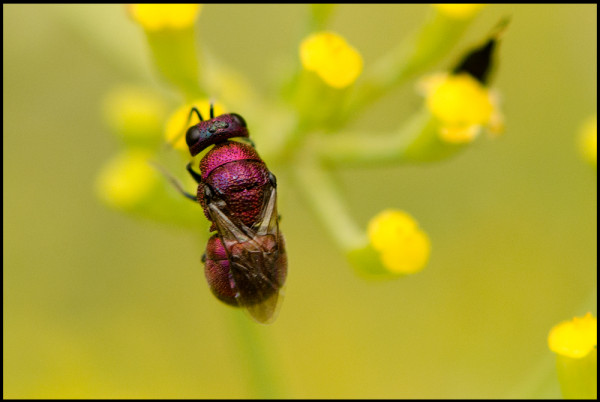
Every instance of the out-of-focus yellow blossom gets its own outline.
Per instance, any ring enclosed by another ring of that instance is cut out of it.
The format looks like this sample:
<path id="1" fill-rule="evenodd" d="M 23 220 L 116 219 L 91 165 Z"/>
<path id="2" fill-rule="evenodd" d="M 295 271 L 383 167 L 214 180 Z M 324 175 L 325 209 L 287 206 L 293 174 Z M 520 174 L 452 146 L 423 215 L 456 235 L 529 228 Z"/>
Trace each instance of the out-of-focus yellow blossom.
<path id="1" fill-rule="evenodd" d="M 160 141 L 160 137 L 164 120 L 166 113 L 166 105 L 162 98 L 147 89 L 134 87 L 118 87 L 110 92 L 106 97 L 104 103 L 104 113 L 106 118 L 112 129 L 127 140 L 131 140 L 136 145 L 152 144 Z"/>
<path id="2" fill-rule="evenodd" d="M 449 17 L 457 19 L 465 19 L 473 17 L 480 9 L 484 7 L 485 4 L 433 4 L 434 7 L 440 12 Z"/>
<path id="3" fill-rule="evenodd" d="M 107 163 L 103 168 L 98 177 L 96 184 L 96 191 L 99 197 L 110 206 L 122 209 L 131 209 L 147 198 L 159 182 L 160 178 L 157 172 L 149 163 L 150 153 L 140 150 L 130 150 L 118 155 Z"/>
<path id="4" fill-rule="evenodd" d="M 362 71 L 363 63 L 362 57 L 358 51 L 347 43 L 345 39 L 337 33 L 325 31 L 313 34 L 303 40 L 300 46 L 300 58 L 303 66 L 306 70 L 313 71 L 329 86 L 339 89 L 346 87 L 353 83 L 358 77 Z"/>
<path id="5" fill-rule="evenodd" d="M 588 162 L 594 166 L 597 166 L 597 117 L 593 116 L 584 124 L 581 131 L 580 142 L 580 148 L 583 155 Z"/>
<path id="6" fill-rule="evenodd" d="M 381 262 L 390 272 L 398 274 L 411 274 L 422 270 L 428 261 L 431 246 L 429 239 L 425 232 L 420 229 L 414 219 L 408 214 L 402 211 L 394 210 L 385 210 L 378 214 L 368 224 L 368 237 L 373 248 L 379 252 Z"/>
<path id="7" fill-rule="evenodd" d="M 199 122 L 197 115 L 193 112 L 189 120 L 191 108 L 195 106 L 200 112 L 204 120 L 210 119 L 210 101 L 206 99 L 202 99 L 183 105 L 170 115 L 167 121 L 165 129 L 165 140 L 176 149 L 187 152 L 188 148 L 186 143 L 185 136 L 188 128 Z M 214 117 L 225 113 L 225 107 L 219 102 L 213 102 L 214 112 Z"/>
<path id="8" fill-rule="evenodd" d="M 597 320 L 591 313 L 587 313 L 584 317 L 574 317 L 572 320 L 564 321 L 553 327 L 548 336 L 548 344 L 550 349 L 554 352 L 561 355 L 573 358 L 580 358 L 584 357 L 597 347 Z"/>
<path id="9" fill-rule="evenodd" d="M 156 31 L 166 29 L 172 29 L 176 30 L 191 27 L 194 23 L 201 10 L 201 5 L 197 4 L 132 4 L 128 6 L 130 14 L 134 20 L 140 24 L 145 29 L 151 31 Z"/>
<path id="10" fill-rule="evenodd" d="M 420 86 L 425 93 L 427 107 L 432 114 L 440 123 L 440 137 L 444 140 L 451 143 L 463 143 L 472 141 L 479 133 L 484 126 L 495 132 L 499 132 L 502 127 L 502 120 L 496 105 L 496 101 L 488 89 L 469 74 L 464 73 L 455 75 L 445 74 L 437 74 L 427 78 L 421 82 Z"/>

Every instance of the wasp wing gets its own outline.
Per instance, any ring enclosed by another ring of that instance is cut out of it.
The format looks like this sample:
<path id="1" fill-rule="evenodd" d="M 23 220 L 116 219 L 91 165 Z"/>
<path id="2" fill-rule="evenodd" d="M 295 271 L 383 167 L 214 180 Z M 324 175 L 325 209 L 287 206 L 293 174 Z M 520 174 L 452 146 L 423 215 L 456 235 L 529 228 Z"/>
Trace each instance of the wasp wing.
<path id="1" fill-rule="evenodd" d="M 277 196 L 275 187 L 268 182 L 265 186 L 263 205 L 259 219 L 253 226 L 249 227 L 233 216 L 230 212 L 225 201 L 215 193 L 207 204 L 209 213 L 218 230 L 229 260 L 232 277 L 235 284 L 236 298 L 240 306 L 245 308 L 256 321 L 263 323 L 268 323 L 274 320 L 283 295 L 281 289 L 285 278 L 286 266 L 285 252 L 282 238 L 279 233 L 276 200 Z"/>

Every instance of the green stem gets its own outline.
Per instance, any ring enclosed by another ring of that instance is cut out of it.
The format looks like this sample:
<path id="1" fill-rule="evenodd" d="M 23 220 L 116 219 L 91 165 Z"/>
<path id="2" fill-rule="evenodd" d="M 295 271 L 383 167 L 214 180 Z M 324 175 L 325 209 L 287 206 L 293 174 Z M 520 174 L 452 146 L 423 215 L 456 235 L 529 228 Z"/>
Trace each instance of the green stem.
<path id="1" fill-rule="evenodd" d="M 473 18 L 461 19 L 450 18 L 436 11 L 432 18 L 425 22 L 418 32 L 405 38 L 398 46 L 379 60 L 366 73 L 363 81 L 347 104 L 343 113 L 343 120 L 350 119 L 366 106 L 375 101 L 393 89 L 402 85 L 414 77 L 421 74 L 448 54 L 454 48 Z"/>
<path id="2" fill-rule="evenodd" d="M 273 357 L 272 348 L 267 345 L 267 341 L 260 332 L 262 328 L 239 310 L 234 310 L 231 316 L 233 327 L 233 331 L 236 336 L 240 351 L 240 359 L 245 366 L 248 373 L 248 380 L 251 391 L 255 398 L 260 399 L 267 399 L 280 398 L 284 395 L 279 372 L 276 370 L 272 361 Z"/>
<path id="3" fill-rule="evenodd" d="M 154 63 L 161 74 L 166 80 L 177 87 L 184 95 L 189 100 L 205 96 L 205 92 L 199 83 L 199 74 L 200 64 L 198 60 L 193 27 L 180 30 L 145 31 L 152 54 Z"/>
<path id="4" fill-rule="evenodd" d="M 440 139 L 438 132 L 438 123 L 425 108 L 420 112 L 416 113 L 405 124 L 395 131 L 386 135 L 374 135 L 370 132 L 365 132 L 354 134 L 344 133 L 316 138 L 313 144 L 319 153 L 319 157 L 325 162 L 329 164 L 347 166 L 377 166 L 404 163 L 417 163 L 438 161 L 450 157 L 467 146 L 463 144 L 451 144 Z"/>
<path id="5" fill-rule="evenodd" d="M 326 29 L 328 23 L 337 5 L 335 4 L 312 4 L 308 7 L 310 7 L 309 32 L 314 32 Z"/>
<path id="6" fill-rule="evenodd" d="M 352 134 L 344 133 L 328 136 L 322 136 L 316 139 L 316 148 L 319 153 L 319 157 L 327 163 L 346 166 L 355 165 L 380 165 L 403 162 L 407 162 L 407 152 L 420 136 L 431 120 L 429 113 L 422 112 L 416 114 L 403 126 L 397 130 L 386 135 L 374 135 L 369 132 L 364 132 Z"/>
<path id="7" fill-rule="evenodd" d="M 320 219 L 331 236 L 342 250 L 354 249 L 365 244 L 365 235 L 349 214 L 341 196 L 337 190 L 337 185 L 321 167 L 311 150 L 305 149 L 298 157 L 292 168 L 294 178 L 297 182 L 300 190 L 315 213 Z"/>
<path id="8" fill-rule="evenodd" d="M 597 399 L 597 349 L 593 349 L 588 355 L 582 358 L 572 358 L 558 354 L 556 358 L 556 364 L 557 372 L 562 394 L 565 399 Z"/>

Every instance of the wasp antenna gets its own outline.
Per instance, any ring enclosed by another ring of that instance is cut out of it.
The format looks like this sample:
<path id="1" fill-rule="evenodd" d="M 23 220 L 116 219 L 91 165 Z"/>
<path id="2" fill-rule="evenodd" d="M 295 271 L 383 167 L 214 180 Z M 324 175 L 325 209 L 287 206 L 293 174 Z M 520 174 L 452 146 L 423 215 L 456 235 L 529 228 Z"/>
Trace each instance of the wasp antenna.
<path id="1" fill-rule="evenodd" d="M 211 119 L 214 118 L 214 104 L 212 100 L 211 99 L 210 106 L 210 117 Z"/>
<path id="2" fill-rule="evenodd" d="M 188 125 L 191 118 L 192 114 L 194 111 L 197 115 L 200 121 L 203 121 L 202 115 L 201 114 L 197 107 L 193 106 L 191 110 L 188 119 Z M 212 112 L 211 110 L 211 114 L 212 116 Z"/>
<path id="3" fill-rule="evenodd" d="M 165 176 L 168 181 L 184 196 L 192 201 L 197 202 L 198 200 L 196 196 L 186 192 L 181 183 L 164 168 L 156 162 L 150 161 L 149 160 L 149 164 Z"/>

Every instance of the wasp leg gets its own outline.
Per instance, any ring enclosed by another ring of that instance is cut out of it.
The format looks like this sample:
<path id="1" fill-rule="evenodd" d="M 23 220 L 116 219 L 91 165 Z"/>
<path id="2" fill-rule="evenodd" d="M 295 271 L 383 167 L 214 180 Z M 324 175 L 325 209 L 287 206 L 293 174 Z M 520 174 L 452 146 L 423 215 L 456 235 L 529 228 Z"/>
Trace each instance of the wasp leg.
<path id="1" fill-rule="evenodd" d="M 191 166 L 191 162 L 187 164 L 186 169 L 192 177 L 198 184 L 202 183 L 202 179 L 201 175 L 193 170 Z"/>
<path id="2" fill-rule="evenodd" d="M 195 202 L 198 202 L 198 200 L 196 196 L 192 194 L 186 192 L 182 190 L 180 192 L 187 198 Z"/>
<path id="3" fill-rule="evenodd" d="M 195 202 L 199 202 L 197 196 L 187 192 L 183 188 L 180 182 L 175 179 L 171 177 L 168 177 L 169 180 L 174 187 L 185 197 Z"/>
<path id="4" fill-rule="evenodd" d="M 197 202 L 198 200 L 196 196 L 185 191 L 185 190 L 180 182 L 168 172 L 168 171 L 158 164 L 153 162 L 149 163 L 161 172 L 174 187 L 184 196 L 192 201 Z"/>

